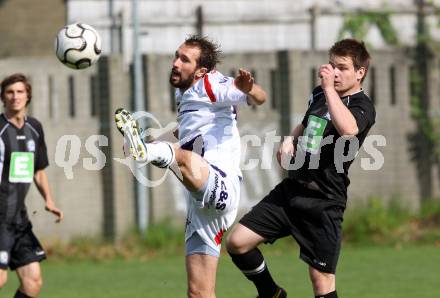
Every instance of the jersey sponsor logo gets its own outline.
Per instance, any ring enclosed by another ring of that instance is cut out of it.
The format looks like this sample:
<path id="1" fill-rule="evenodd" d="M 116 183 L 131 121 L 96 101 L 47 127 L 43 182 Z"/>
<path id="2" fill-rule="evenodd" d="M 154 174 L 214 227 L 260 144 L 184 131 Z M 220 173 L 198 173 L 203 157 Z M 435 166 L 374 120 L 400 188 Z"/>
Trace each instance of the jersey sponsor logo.
<path id="1" fill-rule="evenodd" d="M 7 265 L 9 261 L 9 255 L 7 251 L 0 251 L 0 264 L 2 264 Z"/>
<path id="2" fill-rule="evenodd" d="M 29 140 L 26 144 L 27 148 L 29 152 L 35 152 L 36 144 L 35 146 L 35 141 L 33 140 Z"/>
<path id="3" fill-rule="evenodd" d="M 318 153 L 320 146 L 321 141 L 323 137 L 324 131 L 327 125 L 328 121 L 324 119 L 317 117 L 311 114 L 309 117 L 307 126 L 305 130 L 304 135 L 301 139 L 301 148 L 306 152 L 314 154 Z"/>
<path id="4" fill-rule="evenodd" d="M 26 138 L 26 136 L 24 135 L 17 135 L 16 138 L 18 140 L 25 140 Z"/>
<path id="5" fill-rule="evenodd" d="M 9 176 L 9 181 L 12 183 L 30 183 L 33 181 L 34 171 L 34 152 L 12 152 L 11 157 Z"/>

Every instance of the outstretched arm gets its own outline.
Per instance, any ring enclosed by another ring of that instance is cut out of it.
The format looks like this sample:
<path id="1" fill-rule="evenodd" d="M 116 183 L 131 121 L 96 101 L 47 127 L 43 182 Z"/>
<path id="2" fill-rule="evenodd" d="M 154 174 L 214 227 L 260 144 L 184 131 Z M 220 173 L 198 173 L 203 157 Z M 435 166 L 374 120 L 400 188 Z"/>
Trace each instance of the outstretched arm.
<path id="1" fill-rule="evenodd" d="M 267 97 L 266 93 L 259 85 L 255 83 L 252 74 L 248 71 L 243 69 L 239 69 L 239 73 L 234 81 L 235 86 L 244 93 L 248 95 L 248 103 L 251 104 L 260 105 L 265 102 Z"/>
<path id="2" fill-rule="evenodd" d="M 56 207 L 51 195 L 47 176 L 45 171 L 43 170 L 39 170 L 35 173 L 34 177 L 34 181 L 40 193 L 44 199 L 46 204 L 45 209 L 46 207 L 46 210 L 52 213 L 58 217 L 57 221 L 59 222 L 63 219 L 64 215 L 62 211 Z"/>

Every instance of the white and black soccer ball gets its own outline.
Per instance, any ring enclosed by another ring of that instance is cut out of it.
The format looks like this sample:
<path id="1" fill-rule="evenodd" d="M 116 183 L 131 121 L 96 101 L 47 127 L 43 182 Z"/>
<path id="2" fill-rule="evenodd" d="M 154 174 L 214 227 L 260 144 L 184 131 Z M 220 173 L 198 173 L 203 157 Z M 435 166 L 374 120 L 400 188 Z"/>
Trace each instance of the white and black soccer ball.
<path id="1" fill-rule="evenodd" d="M 101 39 L 97 31 L 92 26 L 81 23 L 75 23 L 65 26 L 60 30 L 55 39 L 55 50 L 57 58 L 65 65 L 74 69 L 83 69 L 89 67 L 99 59 L 101 52 Z"/>

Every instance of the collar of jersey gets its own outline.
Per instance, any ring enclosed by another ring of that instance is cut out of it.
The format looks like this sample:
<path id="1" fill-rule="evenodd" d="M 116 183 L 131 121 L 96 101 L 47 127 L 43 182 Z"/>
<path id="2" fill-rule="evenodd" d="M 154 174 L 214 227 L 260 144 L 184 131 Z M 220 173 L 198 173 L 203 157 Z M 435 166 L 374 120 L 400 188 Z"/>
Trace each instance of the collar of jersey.
<path id="1" fill-rule="evenodd" d="M 12 122 L 10 122 L 10 121 L 5 114 L 5 113 L 0 114 L 3 116 L 3 117 L 7 122 L 12 124 Z M 28 117 L 26 114 L 24 117 L 24 121 L 27 122 L 28 118 Z"/>

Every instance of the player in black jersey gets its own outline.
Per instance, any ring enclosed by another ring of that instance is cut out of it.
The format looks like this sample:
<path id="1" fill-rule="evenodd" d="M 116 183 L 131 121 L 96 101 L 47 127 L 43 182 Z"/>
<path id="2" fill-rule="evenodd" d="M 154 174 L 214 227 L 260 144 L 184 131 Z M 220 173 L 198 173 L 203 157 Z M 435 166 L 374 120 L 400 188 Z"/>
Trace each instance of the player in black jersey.
<path id="1" fill-rule="evenodd" d="M 14 298 L 37 297 L 42 285 L 41 271 L 39 262 L 45 259 L 45 253 L 36 237 L 32 231 L 32 226 L 27 214 L 25 203 L 25 197 L 33 180 L 46 203 L 45 209 L 57 216 L 59 221 L 63 219 L 63 212 L 56 207 L 50 192 L 47 176 L 44 169 L 48 166 L 48 159 L 43 129 L 39 121 L 26 115 L 26 108 L 32 99 L 31 85 L 25 76 L 21 74 L 14 74 L 2 80 L 0 96 L 4 106 L 4 112 L 0 116 L 0 266 L 0 289 L 7 281 L 7 269 L 15 270 L 21 284 L 15 293 Z"/>
<path id="2" fill-rule="evenodd" d="M 322 84 L 313 90 L 304 119 L 281 144 L 277 157 L 283 168 L 290 167 L 289 176 L 274 188 L 271 192 L 240 220 L 228 237 L 227 248 L 235 264 L 256 287 L 260 298 L 273 297 L 281 298 L 287 296 L 286 292 L 273 281 L 262 255 L 257 246 L 262 243 L 271 243 L 280 238 L 291 235 L 295 238 L 300 247 L 300 258 L 308 264 L 315 297 L 324 298 L 336 298 L 335 273 L 340 250 L 341 238 L 341 226 L 347 198 L 348 170 L 357 150 L 362 143 L 375 121 L 375 107 L 361 87 L 369 66 L 370 56 L 363 43 L 352 39 L 345 39 L 334 44 L 329 52 L 329 63 L 321 66 L 319 72 Z"/>

